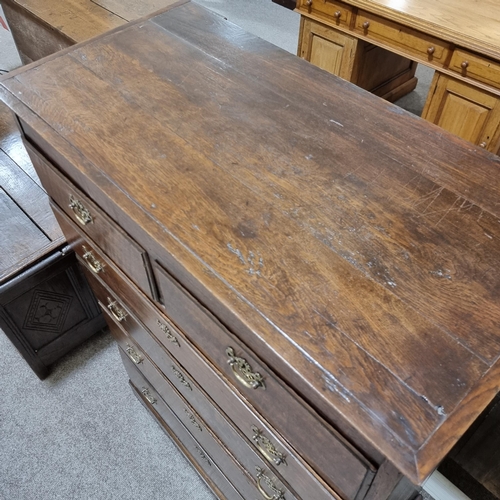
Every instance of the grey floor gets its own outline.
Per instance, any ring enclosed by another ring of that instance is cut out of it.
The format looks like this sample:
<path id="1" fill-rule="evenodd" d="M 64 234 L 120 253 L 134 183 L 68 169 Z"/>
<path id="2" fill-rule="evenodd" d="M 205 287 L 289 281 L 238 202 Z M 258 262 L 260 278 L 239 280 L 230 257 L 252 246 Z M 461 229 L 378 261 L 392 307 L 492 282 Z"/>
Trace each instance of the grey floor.
<path id="1" fill-rule="evenodd" d="M 115 346 L 109 334 L 101 333 L 73 352 L 56 365 L 48 379 L 40 382 L 4 335 L 0 331 L 0 387 L 0 500 L 115 500 L 156 500 L 205 500 L 214 499 L 202 481 L 132 394 Z M 215 11 L 249 31 L 291 52 L 296 53 L 299 15 L 265 0 L 194 0 L 200 4 Z M 20 64 L 8 34 L 0 25 L 0 68 L 10 70 Z M 401 102 L 406 109 L 419 113 L 426 93 L 425 88 L 408 96 Z M 428 84 L 432 73 L 424 68 L 418 75 Z"/>

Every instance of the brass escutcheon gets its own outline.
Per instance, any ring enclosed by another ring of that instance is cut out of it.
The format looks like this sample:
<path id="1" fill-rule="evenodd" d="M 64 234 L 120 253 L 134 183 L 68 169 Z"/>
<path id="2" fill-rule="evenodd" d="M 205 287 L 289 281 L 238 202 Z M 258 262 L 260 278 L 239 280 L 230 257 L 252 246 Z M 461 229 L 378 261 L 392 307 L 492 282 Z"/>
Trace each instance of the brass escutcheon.
<path id="1" fill-rule="evenodd" d="M 165 334 L 168 340 L 179 347 L 180 347 L 179 341 L 178 340 L 172 333 L 166 324 L 163 323 L 159 320 L 157 320 L 157 324 L 159 327 Z"/>
<path id="2" fill-rule="evenodd" d="M 192 391 L 192 388 L 190 384 L 186 379 L 182 373 L 182 372 L 177 369 L 173 366 L 171 366 L 171 368 L 176 377 L 179 379 L 180 383 L 190 390 Z"/>
<path id="3" fill-rule="evenodd" d="M 81 201 L 75 198 L 70 193 L 69 200 L 69 207 L 73 212 L 76 218 L 80 224 L 84 226 L 90 223 L 93 223 L 93 218 L 87 208 L 85 208 Z"/>
<path id="4" fill-rule="evenodd" d="M 228 362 L 235 376 L 239 381 L 243 385 L 248 388 L 255 389 L 260 388 L 265 389 L 264 378 L 257 372 L 253 372 L 250 366 L 244 358 L 238 357 L 236 356 L 233 348 L 229 346 L 226 349 L 226 355 L 229 357 Z"/>

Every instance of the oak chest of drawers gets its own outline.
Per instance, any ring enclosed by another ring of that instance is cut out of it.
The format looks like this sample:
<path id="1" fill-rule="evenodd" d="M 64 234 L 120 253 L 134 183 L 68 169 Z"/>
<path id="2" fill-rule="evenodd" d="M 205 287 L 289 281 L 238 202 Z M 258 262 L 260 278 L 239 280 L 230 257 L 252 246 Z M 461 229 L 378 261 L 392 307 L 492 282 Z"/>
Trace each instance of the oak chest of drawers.
<path id="1" fill-rule="evenodd" d="M 66 238 L 80 259 L 121 352 L 134 392 L 191 460 L 220 499 L 409 499 L 499 390 L 500 317 L 498 264 L 500 248 L 498 159 L 248 34 L 221 18 L 188 2 L 173 8 L 64 51 L 10 75 L 1 82 L 0 95 L 18 116 L 28 150 Z"/>

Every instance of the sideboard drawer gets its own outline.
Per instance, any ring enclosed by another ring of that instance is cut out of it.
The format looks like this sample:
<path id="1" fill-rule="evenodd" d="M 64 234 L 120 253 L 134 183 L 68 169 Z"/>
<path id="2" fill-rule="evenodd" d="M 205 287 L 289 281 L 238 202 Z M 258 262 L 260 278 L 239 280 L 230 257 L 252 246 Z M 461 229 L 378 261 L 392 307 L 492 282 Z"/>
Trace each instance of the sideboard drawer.
<path id="1" fill-rule="evenodd" d="M 211 487 L 216 486 L 218 496 L 224 500 L 245 500 L 221 471 L 209 453 L 197 442 L 172 410 L 158 394 L 153 386 L 134 366 L 122 349 L 118 349 L 120 353 L 132 386 L 136 395 L 142 403 L 153 415 L 164 429 L 184 453 L 188 455 L 196 466 L 203 471 L 204 475 L 212 482 Z"/>
<path id="2" fill-rule="evenodd" d="M 115 261 L 118 265 L 148 296 L 152 296 L 150 283 L 148 275 L 149 260 L 146 251 L 116 224 L 96 205 L 84 194 L 67 180 L 63 175 L 33 148 L 30 144 L 26 143 L 27 149 L 44 187 L 60 209 L 111 258 Z"/>
<path id="3" fill-rule="evenodd" d="M 500 63 L 494 61 L 482 56 L 460 49 L 455 49 L 450 62 L 449 69 L 453 70 L 462 75 L 478 81 L 483 82 L 496 88 L 500 88 Z"/>
<path id="4" fill-rule="evenodd" d="M 394 23 L 368 12 L 360 10 L 356 16 L 355 31 L 363 35 L 372 42 L 388 45 L 391 49 L 399 48 L 403 54 L 413 59 L 431 63 L 434 65 L 444 66 L 450 50 L 450 45 L 441 40 L 419 32 L 407 27 L 402 28 L 400 24 Z"/>
<path id="5" fill-rule="evenodd" d="M 329 478 L 335 490 L 347 498 L 355 498 L 361 488 L 371 481 L 376 469 L 359 452 L 281 382 L 207 310 L 165 272 L 156 262 L 153 266 L 167 315 L 215 366 L 271 424 L 274 428 L 278 429 L 308 463 L 324 477 Z M 322 450 L 320 454 L 316 453 L 319 446 Z M 250 374 L 246 379 L 244 374 Z"/>
<path id="6" fill-rule="evenodd" d="M 337 0 L 297 0 L 297 10 L 305 14 L 311 14 L 324 20 L 331 25 L 339 25 L 347 27 L 350 25 L 352 14 L 352 7 Z"/>

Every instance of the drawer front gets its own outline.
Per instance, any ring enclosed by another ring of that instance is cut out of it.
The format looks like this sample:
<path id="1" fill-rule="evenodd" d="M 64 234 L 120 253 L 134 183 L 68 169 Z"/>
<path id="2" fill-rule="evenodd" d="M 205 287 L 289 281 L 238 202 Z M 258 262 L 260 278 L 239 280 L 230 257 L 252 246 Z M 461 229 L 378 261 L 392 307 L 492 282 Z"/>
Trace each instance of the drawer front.
<path id="1" fill-rule="evenodd" d="M 86 196 L 69 182 L 65 177 L 33 148 L 30 144 L 26 143 L 27 150 L 44 187 L 60 209 L 112 259 L 148 296 L 152 296 L 150 282 L 150 267 L 147 253 Z"/>
<path id="2" fill-rule="evenodd" d="M 296 9 L 303 14 L 309 14 L 322 19 L 329 24 L 334 26 L 337 25 L 348 27 L 350 24 L 352 16 L 352 7 L 336 0 L 298 0 Z"/>
<path id="3" fill-rule="evenodd" d="M 247 471 L 255 471 L 257 467 L 265 470 L 271 464 L 275 472 L 280 475 L 301 498 L 313 497 L 317 500 L 330 500 L 338 497 L 309 469 L 289 446 L 285 445 L 274 430 L 250 409 L 238 397 L 207 362 L 167 320 L 161 319 L 162 325 L 168 325 L 169 335 L 176 339 L 175 344 L 163 336 L 172 352 L 176 353 L 177 359 L 164 349 L 154 337 L 134 317 L 131 306 L 143 310 L 142 304 L 147 307 L 144 297 L 132 295 L 121 286 L 119 291 L 125 291 L 125 295 L 118 298 L 101 280 L 89 275 L 89 280 L 102 307 L 106 307 L 136 344 L 138 351 L 146 354 L 191 405 L 211 427 Z M 196 381 L 200 381 L 211 393 L 216 395 L 218 406 L 222 408 L 223 414 L 209 401 L 205 392 Z M 155 323 L 156 330 L 165 334 Z M 282 489 L 290 490 L 285 483 Z M 286 498 L 295 498 L 290 493 Z M 257 449 L 252 446 L 249 442 L 253 442 Z M 228 422 L 226 415 L 233 423 Z"/>
<path id="4" fill-rule="evenodd" d="M 333 488 L 347 498 L 355 498 L 360 489 L 372 480 L 375 471 L 374 467 L 355 449 L 332 428 L 289 390 L 226 329 L 204 308 L 178 284 L 160 266 L 154 265 L 157 281 L 164 301 L 166 314 L 233 385 L 270 424 L 282 434 L 317 472 L 329 481 Z M 147 317 L 144 323 L 150 328 Z M 156 334 L 157 328 L 151 330 Z"/>
<path id="5" fill-rule="evenodd" d="M 461 49 L 456 49 L 453 54 L 448 68 L 462 75 L 487 84 L 500 89 L 500 63 L 490 60 L 486 58 L 466 51 Z"/>
<path id="6" fill-rule="evenodd" d="M 121 326 L 112 320 L 109 325 L 111 332 L 120 346 L 123 360 L 129 374 L 134 369 L 138 369 L 151 385 L 147 387 L 150 391 L 154 388 L 155 394 L 150 395 L 157 400 L 158 396 L 164 401 L 200 446 L 204 449 L 234 486 L 244 498 L 255 498 L 259 496 L 256 477 L 252 477 L 252 471 L 245 471 L 234 459 L 212 430 L 210 421 L 210 428 L 200 416 L 174 387 L 156 368 L 139 346 L 129 337 Z M 107 311 L 106 306 L 102 310 Z"/>
<path id="7" fill-rule="evenodd" d="M 360 10 L 356 16 L 355 31 L 363 35 L 371 41 L 382 44 L 392 49 L 398 50 L 409 57 L 418 60 L 437 66 L 444 66 L 450 51 L 450 46 L 446 42 L 384 19 L 368 12 Z"/>
<path id="8" fill-rule="evenodd" d="M 154 388 L 135 367 L 120 348 L 120 353 L 129 377 L 131 385 L 136 395 L 149 412 L 154 416 L 182 451 L 190 460 L 197 470 L 205 479 L 220 498 L 227 500 L 243 500 L 243 498 L 218 467 L 210 455 L 193 437 L 171 409 L 157 393 Z"/>

